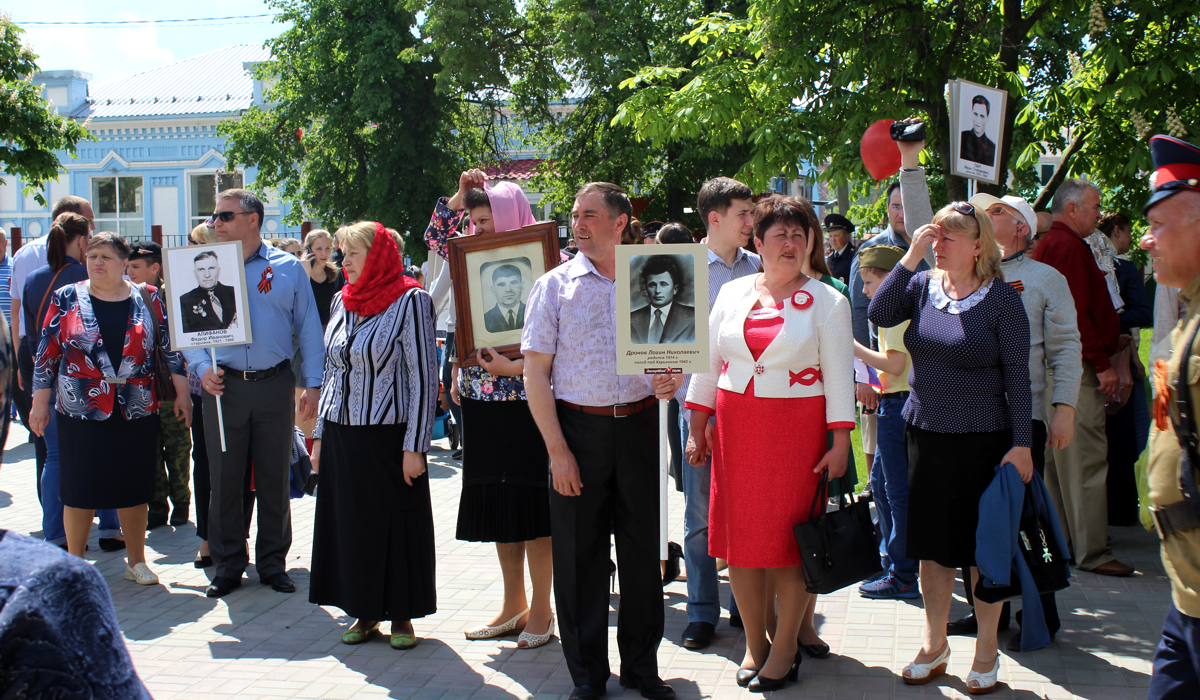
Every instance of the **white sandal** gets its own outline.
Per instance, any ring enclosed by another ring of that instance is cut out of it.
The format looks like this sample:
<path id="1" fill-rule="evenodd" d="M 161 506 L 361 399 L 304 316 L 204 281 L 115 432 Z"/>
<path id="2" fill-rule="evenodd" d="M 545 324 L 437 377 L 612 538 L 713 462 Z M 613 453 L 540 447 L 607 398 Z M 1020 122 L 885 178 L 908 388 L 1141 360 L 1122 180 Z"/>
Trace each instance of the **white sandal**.
<path id="1" fill-rule="evenodd" d="M 508 621 L 496 626 L 481 625 L 465 631 L 466 638 L 470 640 L 480 640 L 493 638 L 510 634 L 515 632 L 520 619 L 529 612 L 529 608 L 527 608 Z"/>
<path id="2" fill-rule="evenodd" d="M 902 676 L 905 683 L 912 685 L 924 685 L 945 673 L 950 655 L 950 650 L 947 642 L 940 654 L 930 663 L 911 662 L 902 670 Z"/>
<path id="3" fill-rule="evenodd" d="M 973 695 L 979 695 L 991 693 L 996 689 L 998 681 L 998 675 L 1000 667 L 1000 654 L 998 653 L 992 670 L 986 673 L 980 673 L 974 670 L 970 671 L 966 680 L 968 692 Z M 973 682 L 978 684 L 973 687 Z"/>
<path id="4" fill-rule="evenodd" d="M 147 567 L 145 563 L 139 563 L 131 567 L 127 565 L 125 572 L 125 578 L 134 582 L 140 585 L 153 585 L 159 583 L 159 578 Z"/>
<path id="5" fill-rule="evenodd" d="M 535 634 L 524 631 L 520 633 L 517 644 L 518 648 L 523 649 L 533 649 L 547 644 L 554 634 L 555 620 L 552 612 L 547 632 L 543 634 Z M 524 642 L 525 646 L 520 645 Z"/>

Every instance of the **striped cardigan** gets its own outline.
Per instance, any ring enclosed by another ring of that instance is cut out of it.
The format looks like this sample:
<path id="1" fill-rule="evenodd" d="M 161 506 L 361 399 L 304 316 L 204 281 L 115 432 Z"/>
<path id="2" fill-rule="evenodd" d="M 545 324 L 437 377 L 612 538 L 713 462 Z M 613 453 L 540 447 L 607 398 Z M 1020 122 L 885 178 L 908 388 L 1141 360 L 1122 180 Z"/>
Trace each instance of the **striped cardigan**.
<path id="1" fill-rule="evenodd" d="M 325 334 L 326 355 L 314 438 L 321 438 L 326 420 L 348 426 L 405 424 L 404 451 L 426 452 L 430 449 L 439 384 L 434 315 L 430 296 L 424 290 L 412 289 L 404 294 L 378 315 L 362 317 L 343 308 L 340 291 L 333 298 L 329 322 Z"/>

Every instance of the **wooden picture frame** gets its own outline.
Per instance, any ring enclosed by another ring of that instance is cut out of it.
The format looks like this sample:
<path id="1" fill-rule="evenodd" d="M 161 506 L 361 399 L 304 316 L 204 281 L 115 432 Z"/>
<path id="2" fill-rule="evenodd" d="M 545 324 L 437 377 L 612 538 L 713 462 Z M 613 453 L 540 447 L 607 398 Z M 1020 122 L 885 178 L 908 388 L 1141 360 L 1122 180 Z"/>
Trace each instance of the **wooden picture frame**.
<path id="1" fill-rule="evenodd" d="M 520 336 L 524 323 L 526 301 L 536 279 L 558 266 L 560 259 L 557 222 L 546 221 L 510 231 L 487 234 L 455 237 L 448 240 L 448 254 L 456 308 L 456 348 L 459 364 L 464 367 L 479 365 L 478 351 L 490 346 L 498 353 L 510 359 L 521 358 Z"/>

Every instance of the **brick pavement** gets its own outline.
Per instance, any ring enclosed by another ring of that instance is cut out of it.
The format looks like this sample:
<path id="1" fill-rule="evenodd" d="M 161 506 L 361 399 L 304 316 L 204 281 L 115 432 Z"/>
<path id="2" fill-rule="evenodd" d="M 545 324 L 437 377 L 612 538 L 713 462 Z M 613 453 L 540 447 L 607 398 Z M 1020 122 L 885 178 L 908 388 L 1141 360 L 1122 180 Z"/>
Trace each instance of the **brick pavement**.
<path id="1" fill-rule="evenodd" d="M 430 464 L 438 553 L 439 613 L 415 623 L 422 644 L 404 653 L 391 650 L 384 638 L 355 648 L 340 644 L 340 634 L 350 622 L 338 609 L 316 607 L 306 602 L 314 499 L 293 500 L 295 541 L 289 557 L 289 573 L 297 581 L 298 593 L 284 596 L 258 584 L 252 565 L 243 588 L 221 600 L 206 599 L 207 573 L 192 566 L 197 544 L 193 524 L 175 529 L 164 527 L 149 533 L 147 558 L 163 584 L 144 588 L 124 580 L 122 554 L 100 553 L 94 533 L 88 557 L 107 579 L 126 640 L 140 675 L 156 698 L 341 698 L 380 697 L 431 700 L 564 699 L 571 688 L 557 638 L 540 650 L 516 650 L 514 640 L 467 642 L 461 630 L 487 620 L 498 608 L 503 586 L 492 546 L 454 540 L 460 480 L 457 465 L 443 449 L 434 449 Z M 1000 678 L 1007 683 L 993 697 L 1031 699 L 1129 700 L 1145 697 L 1152 655 L 1170 595 L 1154 536 L 1137 528 L 1117 528 L 1113 537 L 1118 556 L 1144 573 L 1124 580 L 1077 572 L 1070 589 L 1058 597 L 1064 626 L 1052 648 L 1025 654 L 1005 654 Z M 924 687 L 904 685 L 898 674 L 919 647 L 923 618 L 919 601 L 869 601 L 850 589 L 820 599 L 817 611 L 820 632 L 835 652 L 828 660 L 805 660 L 799 682 L 776 694 L 779 698 L 857 700 L 914 697 L 963 698 L 973 647 L 970 638 L 952 638 L 951 676 Z M 744 638 L 722 621 L 714 644 L 702 654 L 683 649 L 677 642 L 686 623 L 686 584 L 678 582 L 666 588 L 666 633 L 659 650 L 660 670 L 684 699 L 754 697 L 734 684 L 732 677 L 744 649 Z M 33 447 L 22 442 L 26 432 L 15 424 L 0 472 L 0 526 L 40 537 L 40 510 L 35 497 Z M 682 497 L 673 491 L 670 502 L 675 541 L 682 537 Z M 613 626 L 609 645 L 614 672 L 619 669 Z M 607 687 L 612 694 L 635 699 L 612 679 Z M 952 617 L 966 611 L 959 588 Z M 728 601 L 728 582 L 722 582 L 722 598 Z"/>

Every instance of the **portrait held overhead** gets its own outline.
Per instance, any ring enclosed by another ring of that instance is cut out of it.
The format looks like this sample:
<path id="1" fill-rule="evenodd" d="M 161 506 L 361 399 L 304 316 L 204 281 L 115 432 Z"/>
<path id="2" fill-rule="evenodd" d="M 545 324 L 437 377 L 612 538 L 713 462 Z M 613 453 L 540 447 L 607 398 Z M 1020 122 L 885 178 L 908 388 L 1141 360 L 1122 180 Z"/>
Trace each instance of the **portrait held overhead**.
<path id="1" fill-rule="evenodd" d="M 957 135 L 950 139 L 952 171 L 955 175 L 999 185 L 1001 168 L 998 163 L 999 145 L 1004 143 L 1005 119 L 1009 97 L 1008 91 L 963 80 L 950 80 L 948 88 L 949 93 L 951 133 Z"/>
<path id="2" fill-rule="evenodd" d="M 631 339 L 634 344 L 664 344 L 691 343 L 695 341 L 695 307 L 685 302 L 695 296 L 691 281 L 694 276 L 692 256 L 655 255 L 651 256 L 634 256 L 630 263 L 641 268 L 635 279 L 640 280 L 642 293 L 641 299 L 635 297 L 634 303 L 647 302 L 631 312 L 630 321 Z M 685 291 L 685 282 L 689 288 Z"/>

